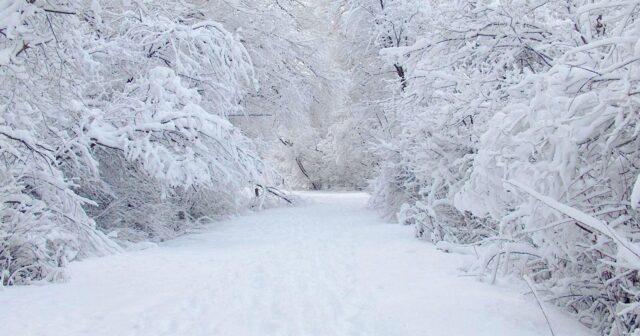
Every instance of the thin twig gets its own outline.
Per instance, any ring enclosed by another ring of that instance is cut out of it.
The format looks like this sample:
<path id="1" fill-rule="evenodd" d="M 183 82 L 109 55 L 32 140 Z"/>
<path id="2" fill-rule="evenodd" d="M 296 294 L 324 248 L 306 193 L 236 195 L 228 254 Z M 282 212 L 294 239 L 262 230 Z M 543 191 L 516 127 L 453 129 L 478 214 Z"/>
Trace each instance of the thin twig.
<path id="1" fill-rule="evenodd" d="M 530 278 L 526 275 L 523 276 L 523 277 L 525 281 L 531 290 L 545 319 L 551 335 L 555 336 L 555 334 L 547 314 L 538 295 L 537 291 L 533 288 L 533 283 Z"/>

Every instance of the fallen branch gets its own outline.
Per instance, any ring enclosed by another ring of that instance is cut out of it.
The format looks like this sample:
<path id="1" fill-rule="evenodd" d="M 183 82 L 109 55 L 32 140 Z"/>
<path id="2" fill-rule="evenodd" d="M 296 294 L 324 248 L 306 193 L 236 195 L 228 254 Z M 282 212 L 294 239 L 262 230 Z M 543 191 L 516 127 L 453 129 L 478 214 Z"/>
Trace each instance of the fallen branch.
<path id="1" fill-rule="evenodd" d="M 259 184 L 257 186 L 261 188 L 267 192 L 277 197 L 282 199 L 288 203 L 289 204 L 293 204 L 293 201 L 290 199 L 282 192 L 278 189 L 273 187 L 266 187 Z"/>

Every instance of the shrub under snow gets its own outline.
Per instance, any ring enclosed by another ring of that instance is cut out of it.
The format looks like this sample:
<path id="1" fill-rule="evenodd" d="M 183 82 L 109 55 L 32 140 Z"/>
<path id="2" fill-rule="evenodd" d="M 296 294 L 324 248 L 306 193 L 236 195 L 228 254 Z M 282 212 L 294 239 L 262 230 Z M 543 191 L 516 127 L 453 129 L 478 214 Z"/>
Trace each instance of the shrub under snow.
<path id="1" fill-rule="evenodd" d="M 56 279 L 69 261 L 86 256 L 111 253 L 120 249 L 111 238 L 121 241 L 160 240 L 175 236 L 204 218 L 234 213 L 246 204 L 256 184 L 266 185 L 267 169 L 256 154 L 250 141 L 226 119 L 227 114 L 242 111 L 241 102 L 246 93 L 256 88 L 253 65 L 243 45 L 219 23 L 200 19 L 197 8 L 180 1 L 113 2 L 109 1 L 4 1 L 0 2 L 0 76 L 3 82 L 0 92 L 0 154 L 2 165 L 0 172 L 0 271 L 2 284 L 17 284 L 39 279 Z"/>

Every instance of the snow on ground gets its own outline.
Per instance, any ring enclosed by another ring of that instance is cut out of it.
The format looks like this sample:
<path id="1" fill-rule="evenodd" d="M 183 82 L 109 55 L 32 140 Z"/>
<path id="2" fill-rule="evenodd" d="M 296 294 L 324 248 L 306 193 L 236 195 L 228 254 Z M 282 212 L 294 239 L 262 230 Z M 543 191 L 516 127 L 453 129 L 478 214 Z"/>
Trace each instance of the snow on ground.
<path id="1" fill-rule="evenodd" d="M 70 266 L 71 281 L 63 284 L 6 288 L 0 292 L 0 335 L 64 336 L 87 335 L 95 336 L 216 335 L 296 335 L 330 336 L 353 335 L 409 336 L 468 335 L 549 335 L 548 328 L 534 299 L 514 290 L 479 282 L 473 277 L 463 276 L 459 270 L 463 256 L 443 253 L 431 245 L 414 239 L 411 228 L 381 222 L 374 213 L 365 207 L 367 195 L 351 193 L 303 193 L 310 201 L 299 207 L 273 209 L 216 224 L 206 233 L 191 235 L 163 244 L 159 247 L 75 263 Z M 556 335 L 590 335 L 588 331 L 557 309 L 547 306 Z"/>

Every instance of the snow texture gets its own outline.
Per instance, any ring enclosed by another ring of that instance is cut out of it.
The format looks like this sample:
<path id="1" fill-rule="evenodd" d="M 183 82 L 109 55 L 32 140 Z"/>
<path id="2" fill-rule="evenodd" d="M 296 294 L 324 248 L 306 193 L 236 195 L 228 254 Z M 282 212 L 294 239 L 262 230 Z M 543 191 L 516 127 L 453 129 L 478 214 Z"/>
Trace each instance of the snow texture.
<path id="1" fill-rule="evenodd" d="M 305 206 L 273 209 L 213 225 L 206 232 L 182 237 L 159 246 L 110 256 L 73 263 L 69 268 L 71 279 L 68 283 L 6 288 L 0 294 L 0 323 L 4 335 L 44 336 L 109 335 L 234 335 L 385 335 L 479 335 L 509 335 L 536 336 L 549 334 L 548 325 L 528 288 L 496 287 L 461 274 L 457 268 L 466 256 L 442 253 L 432 246 L 411 238 L 411 228 L 380 221 L 374 212 L 365 209 L 368 195 L 355 193 L 303 193 Z M 555 335 L 589 335 L 590 332 L 555 307 L 545 304 Z"/>

